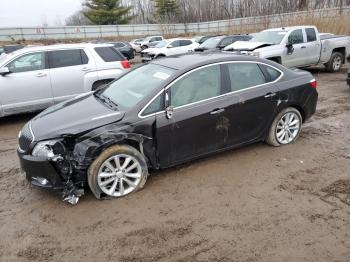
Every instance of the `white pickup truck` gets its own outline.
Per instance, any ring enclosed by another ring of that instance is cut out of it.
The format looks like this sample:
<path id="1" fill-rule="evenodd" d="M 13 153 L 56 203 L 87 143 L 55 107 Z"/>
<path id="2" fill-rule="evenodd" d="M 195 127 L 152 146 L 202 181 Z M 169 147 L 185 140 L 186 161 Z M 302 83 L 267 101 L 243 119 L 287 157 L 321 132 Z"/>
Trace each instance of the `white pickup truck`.
<path id="1" fill-rule="evenodd" d="M 249 41 L 238 41 L 226 47 L 224 51 L 236 51 L 275 61 L 287 67 L 304 67 L 323 64 L 328 72 L 335 72 L 339 71 L 346 60 L 350 61 L 350 36 L 322 35 L 321 37 L 315 26 L 297 26 L 293 27 L 278 28 L 265 30 L 259 33 L 255 34 L 253 38 Z"/>

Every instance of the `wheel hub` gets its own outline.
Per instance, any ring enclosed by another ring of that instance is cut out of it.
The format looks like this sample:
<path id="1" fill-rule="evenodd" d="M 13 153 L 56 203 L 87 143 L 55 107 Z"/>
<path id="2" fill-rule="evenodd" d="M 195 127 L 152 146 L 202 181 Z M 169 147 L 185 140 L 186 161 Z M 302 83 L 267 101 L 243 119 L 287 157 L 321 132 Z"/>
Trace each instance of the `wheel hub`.
<path id="1" fill-rule="evenodd" d="M 141 181 L 142 171 L 141 165 L 139 161 L 134 157 L 126 154 L 118 154 L 113 156 L 112 156 L 103 162 L 98 172 L 97 178 L 97 182 L 102 192 L 103 192 L 107 195 L 117 197 L 124 196 L 134 191 L 138 186 Z"/>

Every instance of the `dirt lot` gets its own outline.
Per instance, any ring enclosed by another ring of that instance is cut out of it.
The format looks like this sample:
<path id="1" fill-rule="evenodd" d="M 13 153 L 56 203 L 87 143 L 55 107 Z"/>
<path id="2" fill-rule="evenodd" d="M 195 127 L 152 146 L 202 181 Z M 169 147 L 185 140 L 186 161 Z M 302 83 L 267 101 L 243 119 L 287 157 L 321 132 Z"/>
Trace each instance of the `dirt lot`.
<path id="1" fill-rule="evenodd" d="M 317 114 L 305 125 L 298 142 L 288 146 L 274 149 L 262 143 L 227 152 L 174 169 L 162 171 L 149 179 L 144 190 L 122 199 L 109 201 L 97 201 L 88 191 L 76 207 L 62 202 L 59 196 L 34 188 L 27 183 L 20 171 L 15 151 L 18 131 L 34 115 L 10 117 L 0 120 L 0 261 L 131 261 L 287 261 L 350 261 L 350 91 L 344 82 L 346 69 L 338 74 L 329 74 L 312 69 L 319 82 L 319 102 Z"/>

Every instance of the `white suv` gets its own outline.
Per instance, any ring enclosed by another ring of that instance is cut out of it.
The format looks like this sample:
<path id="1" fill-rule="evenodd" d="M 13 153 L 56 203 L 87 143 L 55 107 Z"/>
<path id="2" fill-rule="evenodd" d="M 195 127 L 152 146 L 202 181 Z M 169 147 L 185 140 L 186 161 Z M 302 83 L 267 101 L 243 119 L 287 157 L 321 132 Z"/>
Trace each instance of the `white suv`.
<path id="1" fill-rule="evenodd" d="M 158 43 L 155 47 L 146 49 L 142 51 L 141 56 L 143 57 L 142 61 L 145 62 L 160 57 L 175 55 L 184 54 L 192 51 L 199 46 L 199 44 L 193 40 L 182 38 L 176 38 L 172 39 L 164 40 Z"/>
<path id="2" fill-rule="evenodd" d="M 76 96 L 82 93 L 88 92 L 115 79 L 121 74 L 130 69 L 130 64 L 112 45 L 106 44 L 85 44 L 72 44 L 45 46 L 31 47 L 21 49 L 10 54 L 4 54 L 0 56 L 0 117 L 17 113 L 38 111 L 46 108 L 54 104 Z"/>

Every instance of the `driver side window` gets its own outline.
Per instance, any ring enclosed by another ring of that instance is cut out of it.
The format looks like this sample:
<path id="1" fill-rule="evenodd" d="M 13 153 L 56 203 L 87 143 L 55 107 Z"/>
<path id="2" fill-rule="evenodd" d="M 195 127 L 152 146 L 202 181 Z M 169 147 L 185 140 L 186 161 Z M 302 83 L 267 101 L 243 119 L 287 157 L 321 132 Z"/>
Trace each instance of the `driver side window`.
<path id="1" fill-rule="evenodd" d="M 39 52 L 41 53 L 33 53 L 24 55 L 16 59 L 7 65 L 8 69 L 9 68 L 10 72 L 15 73 L 26 72 L 31 71 L 42 70 L 46 68 L 45 61 L 45 57 L 44 53 Z"/>
<path id="2" fill-rule="evenodd" d="M 178 107 L 184 105 L 189 104 L 210 98 L 220 95 L 221 82 L 220 67 L 219 65 L 214 65 L 197 70 L 187 75 L 176 82 L 171 86 L 171 105 L 174 107 Z"/>
<path id="3" fill-rule="evenodd" d="M 180 42 L 181 41 L 177 40 L 172 42 L 169 44 L 173 47 L 179 47 L 180 46 Z"/>
<path id="4" fill-rule="evenodd" d="M 303 31 L 302 29 L 298 29 L 293 31 L 292 31 L 288 38 L 288 43 L 290 44 L 294 44 L 292 45 L 297 44 L 304 43 Z"/>

